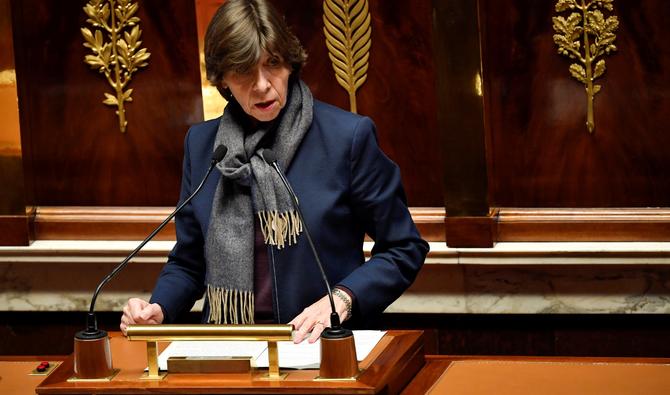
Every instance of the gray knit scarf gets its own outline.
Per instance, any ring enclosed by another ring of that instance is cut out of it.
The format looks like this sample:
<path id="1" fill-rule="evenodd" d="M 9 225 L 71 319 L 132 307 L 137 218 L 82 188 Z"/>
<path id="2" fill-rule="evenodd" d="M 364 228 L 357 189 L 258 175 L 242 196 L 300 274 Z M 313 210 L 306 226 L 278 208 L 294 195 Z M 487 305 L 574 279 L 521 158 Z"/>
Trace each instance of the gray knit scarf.
<path id="1" fill-rule="evenodd" d="M 313 98 L 307 86 L 297 79 L 289 83 L 289 92 L 286 105 L 275 121 L 269 124 L 261 124 L 256 130 L 244 130 L 242 118 L 246 116 L 237 103 L 231 102 L 228 106 L 238 106 L 226 109 L 220 121 L 214 147 L 224 144 L 228 147 L 227 156 L 216 166 L 222 175 L 215 192 L 205 244 L 207 299 L 209 306 L 208 322 L 220 324 L 250 324 L 254 322 L 254 213 L 258 216 L 265 243 L 279 248 L 296 243 L 302 226 L 291 199 L 275 170 L 264 161 L 261 155 L 264 147 L 270 147 L 275 153 L 282 169 L 288 169 L 295 153 L 312 122 L 313 112 Z"/>

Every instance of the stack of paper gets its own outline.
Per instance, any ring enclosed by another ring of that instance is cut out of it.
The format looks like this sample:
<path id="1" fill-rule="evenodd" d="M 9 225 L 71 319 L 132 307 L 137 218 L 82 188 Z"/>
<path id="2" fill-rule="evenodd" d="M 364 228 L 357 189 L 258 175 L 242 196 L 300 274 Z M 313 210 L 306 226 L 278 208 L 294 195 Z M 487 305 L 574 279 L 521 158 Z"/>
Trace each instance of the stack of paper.
<path id="1" fill-rule="evenodd" d="M 159 370 L 167 370 L 167 358 L 175 357 L 252 357 L 252 365 L 259 368 L 268 367 L 267 341 L 173 341 L 159 356 Z M 320 340 L 310 345 L 306 340 L 299 344 L 295 344 L 290 341 L 278 341 L 279 364 L 281 368 L 304 369 L 319 368 L 320 360 Z M 385 333 L 384 331 L 353 331 L 358 361 L 361 361 L 366 358 Z"/>

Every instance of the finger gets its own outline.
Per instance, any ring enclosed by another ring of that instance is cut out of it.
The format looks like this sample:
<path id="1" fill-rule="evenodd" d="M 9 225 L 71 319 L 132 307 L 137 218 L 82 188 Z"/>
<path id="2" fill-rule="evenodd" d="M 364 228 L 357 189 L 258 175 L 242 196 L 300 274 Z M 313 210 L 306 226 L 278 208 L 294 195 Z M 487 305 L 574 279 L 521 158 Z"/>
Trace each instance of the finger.
<path id="1" fill-rule="evenodd" d="M 293 325 L 295 330 L 294 335 L 294 341 L 296 344 L 302 342 L 306 335 L 311 329 L 315 320 L 308 320 L 308 314 L 305 308 L 302 313 L 297 316 L 291 321 L 288 323 Z M 309 322 L 312 324 L 307 324 Z"/>
<path id="2" fill-rule="evenodd" d="M 134 305 L 129 305 L 129 312 L 128 317 L 132 319 L 134 321 L 140 321 L 141 319 L 142 307 L 136 304 L 132 304 Z"/>
<path id="3" fill-rule="evenodd" d="M 125 337 L 126 335 L 127 337 L 127 325 L 123 323 L 120 324 L 120 329 Z"/>
<path id="4" fill-rule="evenodd" d="M 308 343 L 312 344 L 318 340 L 325 327 L 323 323 L 319 322 L 318 321 L 312 330 L 312 331 L 308 339 Z"/>
<path id="5" fill-rule="evenodd" d="M 297 344 L 302 342 L 311 328 L 310 329 L 307 325 L 303 325 L 298 328 L 294 334 L 294 343 Z"/>
<path id="6" fill-rule="evenodd" d="M 307 318 L 307 314 L 304 310 L 303 312 L 290 321 L 289 324 L 293 324 L 296 329 L 301 327 L 304 323 Z"/>
<path id="7" fill-rule="evenodd" d="M 153 305 L 148 305 L 140 312 L 139 316 L 143 322 L 148 322 L 153 320 L 155 321 L 157 314 L 155 310 Z"/>
<path id="8" fill-rule="evenodd" d="M 124 314 L 121 319 L 121 322 L 127 325 L 137 324 L 136 323 L 136 322 L 130 315 L 126 315 Z"/>
<path id="9" fill-rule="evenodd" d="M 310 318 L 303 321 L 301 326 L 297 330 L 296 335 L 294 338 L 294 343 L 299 343 L 303 341 L 309 334 L 313 329 L 317 322 L 317 319 Z"/>

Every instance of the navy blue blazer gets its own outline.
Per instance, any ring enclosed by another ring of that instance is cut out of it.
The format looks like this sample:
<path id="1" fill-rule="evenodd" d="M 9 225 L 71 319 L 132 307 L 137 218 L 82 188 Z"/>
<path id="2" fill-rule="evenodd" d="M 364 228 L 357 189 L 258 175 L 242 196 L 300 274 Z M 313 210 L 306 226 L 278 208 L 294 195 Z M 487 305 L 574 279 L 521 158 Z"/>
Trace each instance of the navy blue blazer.
<path id="1" fill-rule="evenodd" d="M 341 285 L 352 291 L 355 297 L 354 316 L 360 325 L 382 313 L 413 282 L 428 252 L 428 244 L 421 238 L 409 213 L 398 167 L 382 152 L 377 143 L 374 124 L 369 118 L 353 114 L 315 100 L 313 121 L 293 159 L 290 168 L 284 170 L 298 197 L 307 224 L 331 285 Z M 166 323 L 175 321 L 181 314 L 190 310 L 196 300 L 202 297 L 205 289 L 204 239 L 208 228 L 213 196 L 221 175 L 215 169 L 201 191 L 176 218 L 177 241 L 157 281 L 151 300 L 163 307 Z M 297 244 L 283 249 L 269 248 L 270 269 L 274 269 L 273 300 L 276 323 L 286 323 L 327 293 L 305 236 L 301 234 Z M 189 131 L 185 140 L 181 197 L 182 202 L 197 187 L 209 166 L 219 119 L 215 119 L 193 126 Z M 363 243 L 366 232 L 375 242 L 371 258 L 366 262 L 364 258 Z"/>

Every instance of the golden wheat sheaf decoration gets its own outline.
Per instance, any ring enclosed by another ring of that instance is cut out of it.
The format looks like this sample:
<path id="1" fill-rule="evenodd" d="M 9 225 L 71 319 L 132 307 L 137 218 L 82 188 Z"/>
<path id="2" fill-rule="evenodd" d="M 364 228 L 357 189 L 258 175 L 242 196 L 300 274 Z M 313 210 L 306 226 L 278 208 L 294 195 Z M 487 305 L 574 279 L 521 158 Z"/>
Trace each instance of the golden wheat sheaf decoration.
<path id="1" fill-rule="evenodd" d="M 571 12 L 566 19 L 562 16 L 552 17 L 553 27 L 556 33 L 553 37 L 555 43 L 558 47 L 558 53 L 578 61 L 572 64 L 569 69 L 571 76 L 584 84 L 587 96 L 587 129 L 591 134 L 595 130 L 594 113 L 594 97 L 601 90 L 602 86 L 594 83 L 596 79 L 602 77 L 606 69 L 604 57 L 617 50 L 614 44 L 616 37 L 615 32 L 619 26 L 619 22 L 616 16 L 605 17 L 601 9 L 613 12 L 613 0 L 559 0 L 555 6 L 556 13 Z"/>
<path id="2" fill-rule="evenodd" d="M 85 27 L 80 29 L 85 41 L 84 46 L 90 49 L 93 54 L 85 55 L 85 62 L 93 69 L 104 75 L 108 83 L 113 88 L 113 93 L 104 93 L 104 104 L 117 107 L 116 113 L 119 120 L 120 132 L 125 133 L 128 123 L 126 119 L 124 103 L 131 102 L 133 89 L 127 87 L 131 80 L 133 74 L 140 69 L 147 66 L 150 55 L 146 48 L 140 48 L 142 42 L 140 38 L 142 32 L 139 26 L 140 19 L 136 16 L 139 6 L 130 0 L 90 0 L 83 9 L 88 17 L 87 22 L 93 26 L 93 31 Z"/>
<path id="3" fill-rule="evenodd" d="M 326 44 L 337 82 L 349 93 L 350 108 L 351 112 L 357 113 L 356 98 L 356 91 L 363 85 L 367 78 L 369 55 L 371 44 L 371 19 L 367 0 L 324 0 L 323 4 L 324 16 L 324 31 L 326 38 Z"/>

